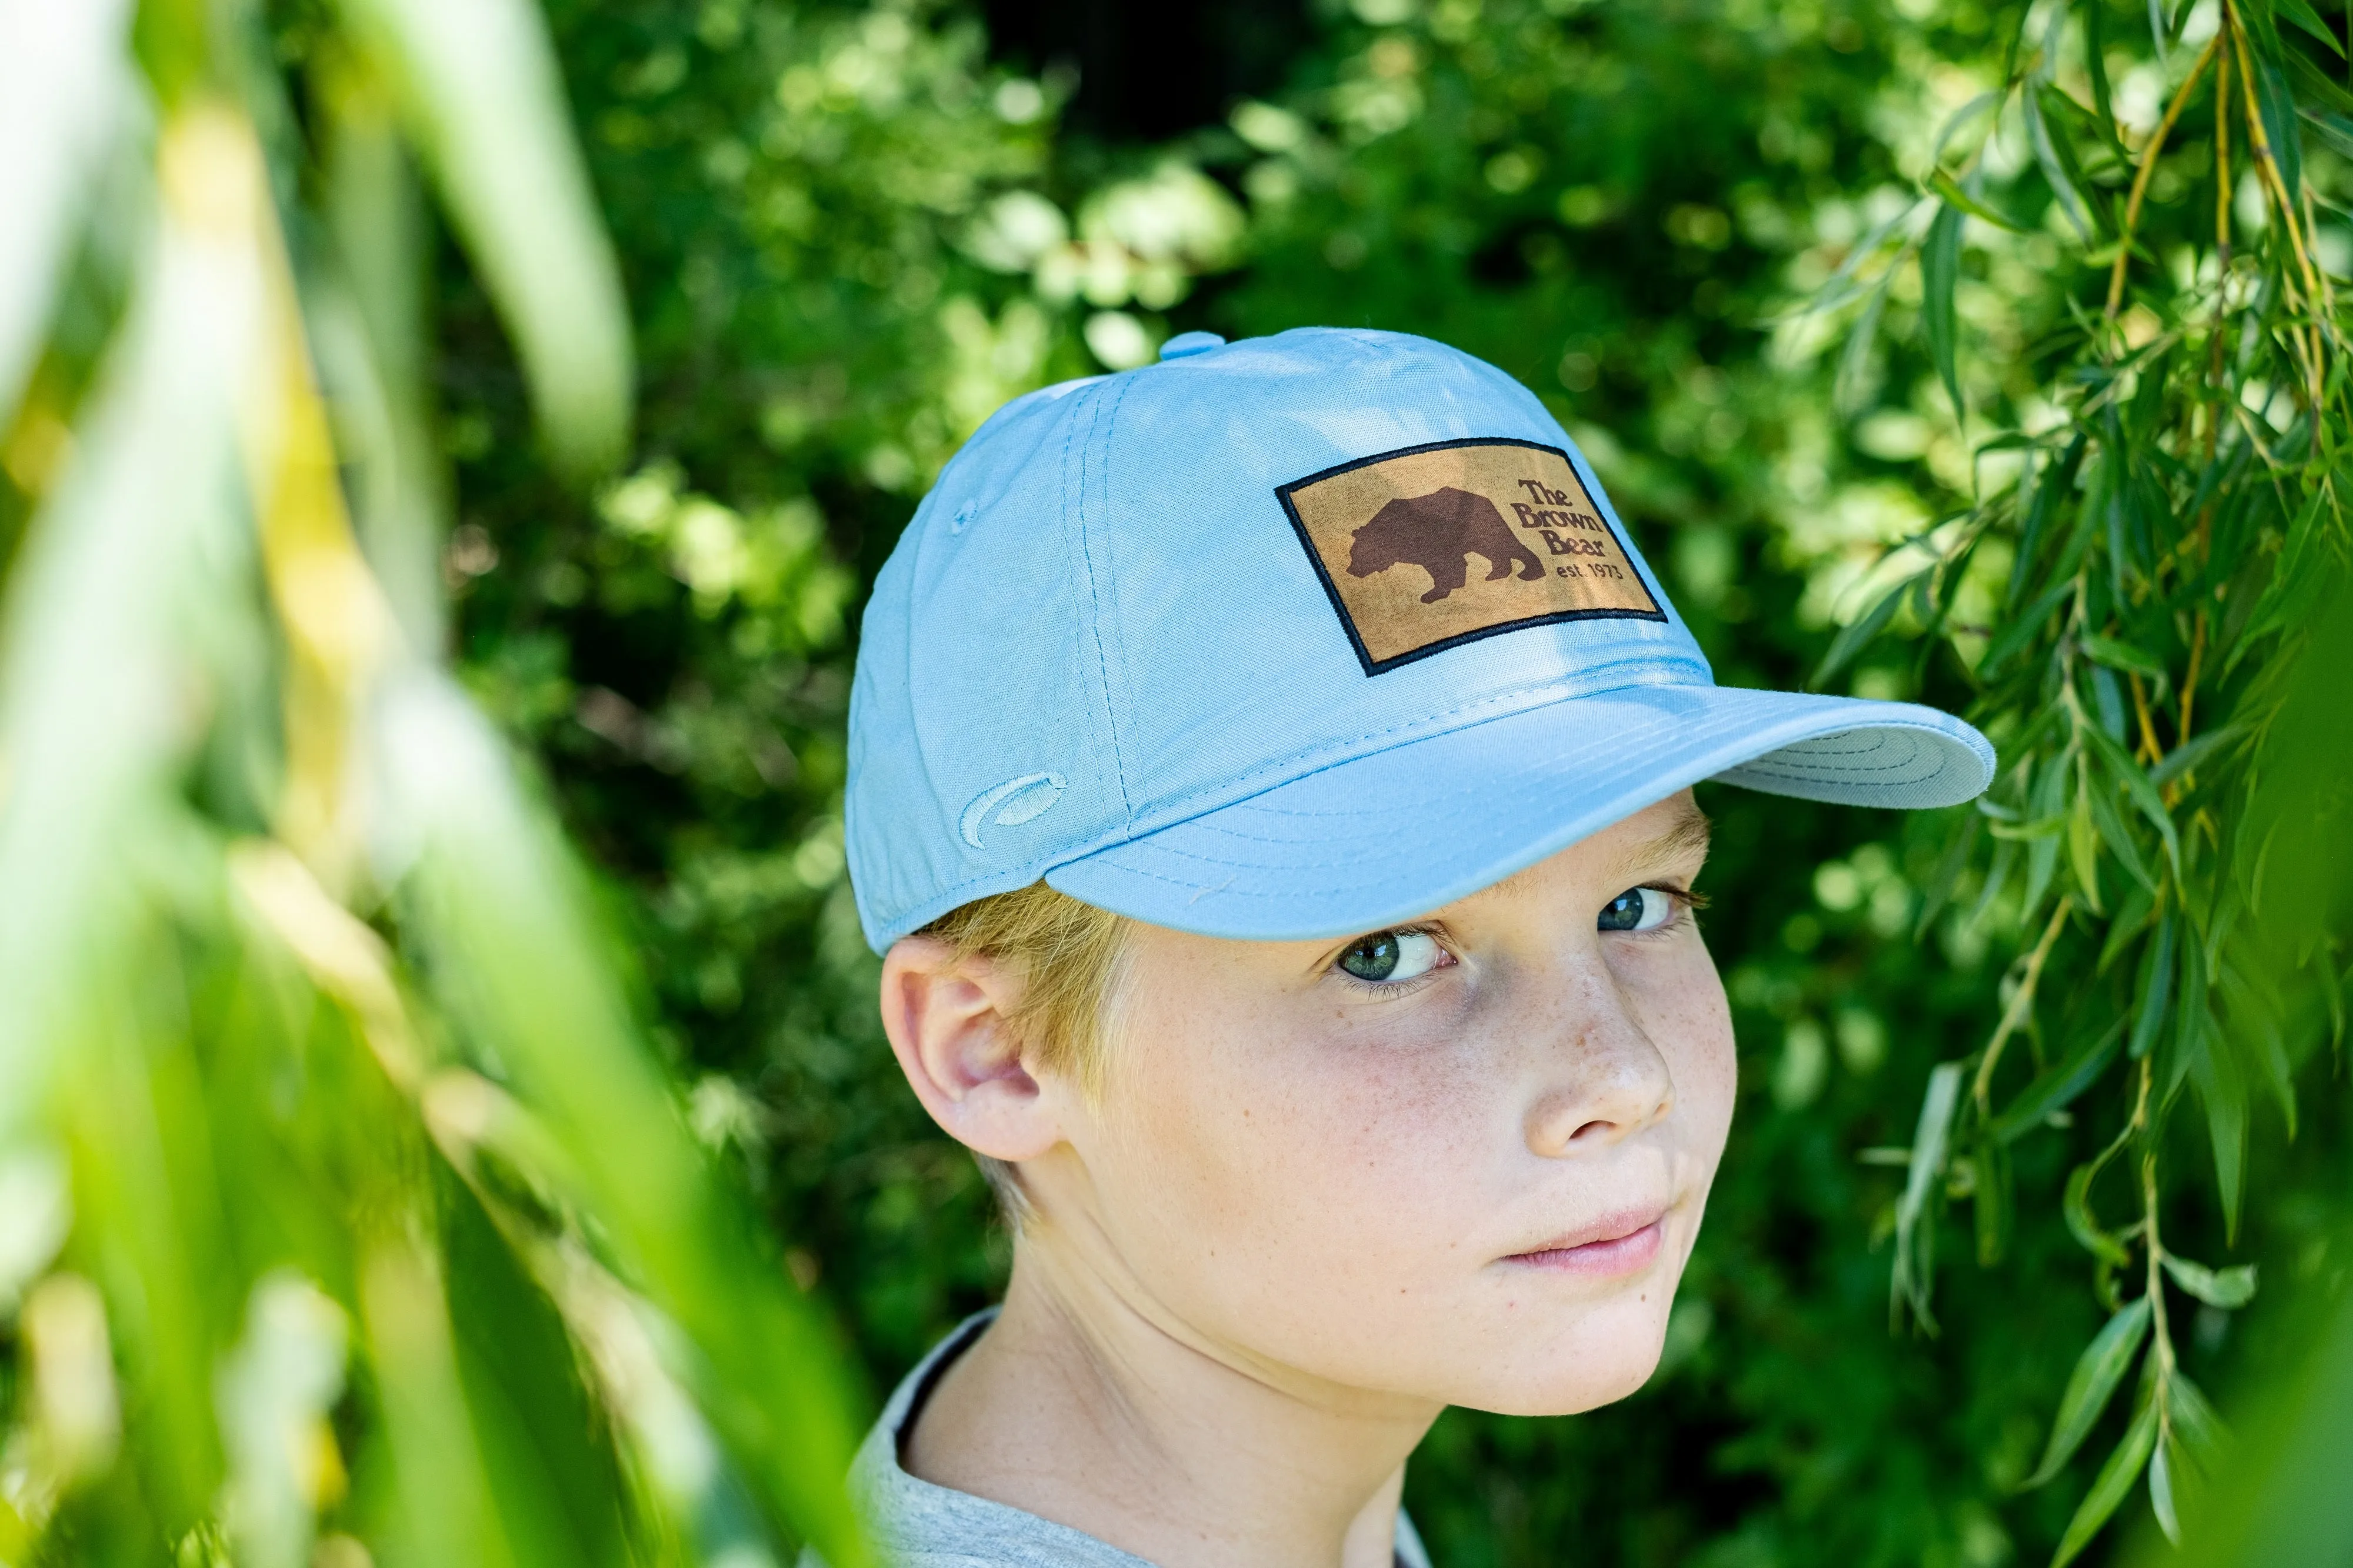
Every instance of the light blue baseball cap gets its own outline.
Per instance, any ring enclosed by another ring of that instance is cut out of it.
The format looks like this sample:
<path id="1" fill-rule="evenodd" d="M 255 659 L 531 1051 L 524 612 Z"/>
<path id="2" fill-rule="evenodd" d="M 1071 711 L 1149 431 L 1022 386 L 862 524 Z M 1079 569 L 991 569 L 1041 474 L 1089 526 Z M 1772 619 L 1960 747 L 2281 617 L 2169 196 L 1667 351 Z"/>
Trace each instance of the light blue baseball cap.
<path id="1" fill-rule="evenodd" d="M 864 617 L 851 705 L 846 849 L 863 931 L 878 951 L 964 903 L 1039 880 L 1114 913 L 1201 934 L 1261 940 L 1342 937 L 1416 917 L 1484 887 L 1702 779 L 1827 802 L 1918 809 L 1968 801 L 1993 778 L 1993 748 L 1968 724 L 1922 705 L 1721 687 L 1580 453 L 1534 395 L 1492 365 L 1421 337 L 1370 331 L 1303 329 L 1229 344 L 1204 332 L 1172 339 L 1155 365 L 1041 389 L 997 412 L 947 466 L 880 574 Z"/>

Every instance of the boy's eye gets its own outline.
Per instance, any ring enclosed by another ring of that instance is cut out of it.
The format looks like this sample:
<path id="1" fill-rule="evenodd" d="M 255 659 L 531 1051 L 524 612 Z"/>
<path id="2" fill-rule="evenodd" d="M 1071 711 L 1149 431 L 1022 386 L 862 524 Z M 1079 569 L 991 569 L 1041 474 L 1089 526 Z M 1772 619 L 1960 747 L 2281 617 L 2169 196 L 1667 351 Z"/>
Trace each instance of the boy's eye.
<path id="1" fill-rule="evenodd" d="M 1604 931 L 1638 931 L 1654 929 L 1664 924 L 1674 913 L 1675 902 L 1672 895 L 1658 889 L 1640 887 L 1623 891 L 1604 907 L 1597 920 L 1598 930 Z"/>
<path id="2" fill-rule="evenodd" d="M 1391 930 L 1370 934 L 1352 942 L 1337 958 L 1338 968 L 1357 980 L 1375 984 L 1395 984 L 1419 978 L 1450 960 L 1444 951 L 1430 935 L 1420 932 Z"/>

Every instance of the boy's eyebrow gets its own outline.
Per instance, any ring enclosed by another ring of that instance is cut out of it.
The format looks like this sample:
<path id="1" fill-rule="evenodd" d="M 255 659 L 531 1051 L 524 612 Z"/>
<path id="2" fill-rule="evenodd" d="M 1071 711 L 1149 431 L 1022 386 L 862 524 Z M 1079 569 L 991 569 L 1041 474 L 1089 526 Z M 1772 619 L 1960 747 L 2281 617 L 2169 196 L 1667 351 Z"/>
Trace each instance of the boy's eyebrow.
<path id="1" fill-rule="evenodd" d="M 1696 805 L 1685 799 L 1683 811 L 1672 826 L 1634 849 L 1628 858 L 1629 866 L 1640 867 L 1674 860 L 1692 855 L 1704 857 L 1712 840 L 1712 824 Z"/>

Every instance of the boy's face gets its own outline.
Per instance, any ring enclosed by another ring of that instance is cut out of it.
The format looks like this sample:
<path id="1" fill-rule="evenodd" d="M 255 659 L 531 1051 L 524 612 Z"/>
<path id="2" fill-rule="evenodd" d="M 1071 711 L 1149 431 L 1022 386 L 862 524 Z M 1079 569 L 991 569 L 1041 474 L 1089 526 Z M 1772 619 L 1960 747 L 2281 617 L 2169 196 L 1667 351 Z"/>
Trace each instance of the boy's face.
<path id="1" fill-rule="evenodd" d="M 1136 925 L 1101 1093 L 1091 1101 L 1066 1084 L 1040 1083 L 1038 1110 L 1056 1122 L 1055 1144 L 1021 1166 L 1047 1227 L 1117 1276 L 1116 1288 L 1219 1352 L 1273 1376 L 1509 1413 L 1571 1414 L 1627 1395 L 1649 1377 L 1726 1135 L 1736 1088 L 1734 1043 L 1722 984 L 1684 900 L 1705 853 L 1704 823 L 1686 793 L 1659 804 L 1412 926 L 1342 942 L 1243 942 Z"/>

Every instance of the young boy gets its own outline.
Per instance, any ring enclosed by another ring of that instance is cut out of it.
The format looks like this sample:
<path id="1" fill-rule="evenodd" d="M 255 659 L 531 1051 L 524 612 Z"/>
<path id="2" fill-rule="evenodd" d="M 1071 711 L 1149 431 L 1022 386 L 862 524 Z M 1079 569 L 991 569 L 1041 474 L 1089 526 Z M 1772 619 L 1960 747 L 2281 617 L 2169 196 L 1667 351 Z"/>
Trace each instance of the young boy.
<path id="1" fill-rule="evenodd" d="M 940 1126 L 980 1157 L 1017 1230 L 1007 1301 L 960 1328 L 902 1383 L 858 1460 L 852 1489 L 888 1561 L 942 1568 L 1426 1568 L 1399 1499 L 1405 1460 L 1444 1405 L 1568 1415 L 1628 1395 L 1649 1377 L 1725 1136 L 1736 1087 L 1728 1007 L 1691 912 L 1708 833 L 1688 787 L 1708 777 L 1806 798 L 1916 808 L 1968 800 L 1991 779 L 1992 749 L 1967 724 L 1921 707 L 1721 688 L 1571 443 L 1535 397 L 1495 369 L 1425 339 L 1365 331 L 1303 330 L 1234 343 L 1187 332 L 1148 368 L 1045 389 L 998 412 L 949 466 L 881 573 L 865 619 L 851 715 L 848 847 L 862 922 L 884 961 L 882 1018 L 911 1086 Z"/>

